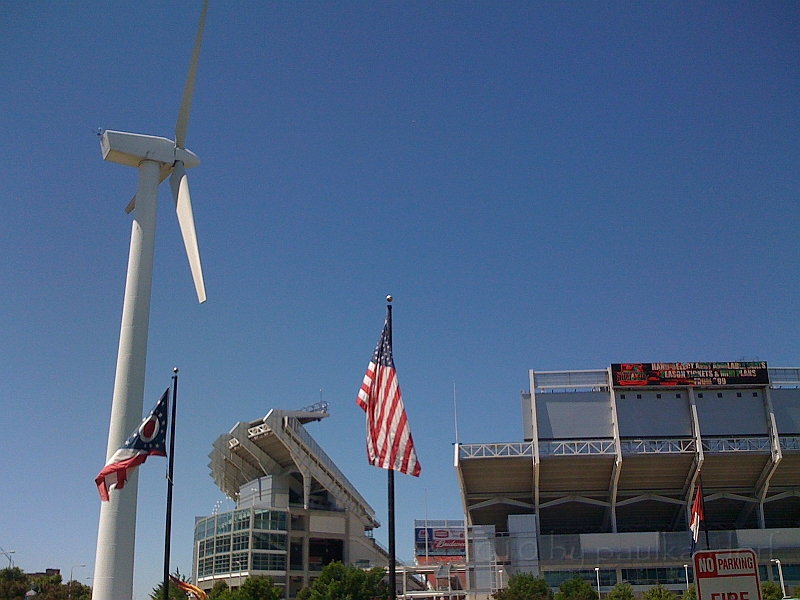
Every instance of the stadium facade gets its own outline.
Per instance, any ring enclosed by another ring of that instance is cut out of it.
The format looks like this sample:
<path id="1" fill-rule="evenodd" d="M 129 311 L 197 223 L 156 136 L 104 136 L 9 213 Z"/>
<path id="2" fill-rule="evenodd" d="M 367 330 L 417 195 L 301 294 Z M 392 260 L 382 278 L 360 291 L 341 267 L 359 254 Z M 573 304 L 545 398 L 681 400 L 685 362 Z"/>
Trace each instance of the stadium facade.
<path id="1" fill-rule="evenodd" d="M 321 403 L 298 411 L 271 410 L 264 418 L 249 422 L 240 422 L 215 441 L 210 457 L 211 475 L 224 494 L 236 502 L 235 510 L 196 518 L 194 544 L 193 579 L 200 588 L 210 590 L 217 581 L 224 581 L 229 587 L 236 588 L 249 576 L 266 575 L 284 589 L 284 597 L 293 598 L 305 586 L 310 584 L 326 564 L 334 560 L 361 566 L 386 566 L 389 554 L 372 537 L 372 530 L 380 526 L 371 507 L 306 430 L 304 425 L 328 417 L 327 404 Z"/>
<path id="2" fill-rule="evenodd" d="M 800 583 L 800 368 L 769 368 L 762 362 L 729 363 L 620 363 L 603 370 L 530 372 L 530 391 L 522 391 L 523 441 L 506 443 L 456 444 L 455 459 L 468 531 L 467 561 L 471 594 L 484 596 L 503 586 L 509 576 L 522 570 L 542 575 L 554 587 L 578 573 L 606 593 L 618 581 L 627 581 L 640 591 L 658 583 L 682 591 L 693 579 L 691 568 L 689 518 L 695 493 L 702 482 L 708 542 L 712 549 L 746 547 L 757 551 L 762 579 L 777 579 L 773 559 L 780 559 L 788 586 Z M 701 534 L 698 549 L 706 548 L 706 536 Z"/>

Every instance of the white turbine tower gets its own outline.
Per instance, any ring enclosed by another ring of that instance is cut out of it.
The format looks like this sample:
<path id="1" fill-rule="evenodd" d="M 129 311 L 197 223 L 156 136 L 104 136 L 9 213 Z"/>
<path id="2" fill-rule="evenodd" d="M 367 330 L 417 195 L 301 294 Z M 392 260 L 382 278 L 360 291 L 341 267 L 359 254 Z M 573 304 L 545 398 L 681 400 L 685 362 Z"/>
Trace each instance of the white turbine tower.
<path id="1" fill-rule="evenodd" d="M 107 460 L 121 446 L 141 420 L 142 416 L 153 263 L 158 186 L 168 175 L 176 204 L 176 211 L 199 302 L 204 302 L 206 297 L 187 179 L 185 170 L 199 164 L 198 156 L 184 148 L 208 0 L 204 0 L 202 11 L 175 131 L 175 142 L 161 137 L 111 131 L 106 131 L 100 140 L 104 160 L 139 168 L 137 192 L 126 210 L 134 213 L 107 450 Z M 112 490 L 109 502 L 103 502 L 101 507 L 93 585 L 93 600 L 131 600 L 133 593 L 133 575 L 138 477 L 134 470 L 123 490 Z"/>

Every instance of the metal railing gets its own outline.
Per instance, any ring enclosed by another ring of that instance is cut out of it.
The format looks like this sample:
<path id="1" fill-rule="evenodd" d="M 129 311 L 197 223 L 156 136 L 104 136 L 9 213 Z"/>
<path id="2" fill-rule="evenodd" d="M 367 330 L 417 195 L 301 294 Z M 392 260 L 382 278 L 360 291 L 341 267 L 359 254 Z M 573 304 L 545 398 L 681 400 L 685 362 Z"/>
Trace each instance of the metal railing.
<path id="1" fill-rule="evenodd" d="M 564 440 L 539 442 L 539 452 L 541 456 L 595 455 L 616 455 L 614 439 L 603 439 L 601 440 Z"/>
<path id="2" fill-rule="evenodd" d="M 704 452 L 719 453 L 756 452 L 771 453 L 770 437 L 726 437 L 724 438 L 705 438 L 701 440 Z"/>
<path id="3" fill-rule="evenodd" d="M 532 442 L 524 442 L 520 443 L 497 443 L 475 444 L 458 444 L 459 459 L 487 458 L 508 457 L 532 457 L 533 453 Z"/>
<path id="4" fill-rule="evenodd" d="M 694 453 L 696 450 L 695 440 L 691 438 L 683 438 L 679 439 L 621 439 L 621 448 L 623 455 L 646 454 L 681 454 Z"/>
<path id="5" fill-rule="evenodd" d="M 568 389 L 607 388 L 609 384 L 607 370 L 581 370 L 577 371 L 544 371 L 540 372 L 534 371 L 534 384 L 536 391 L 542 391 L 552 389 Z"/>

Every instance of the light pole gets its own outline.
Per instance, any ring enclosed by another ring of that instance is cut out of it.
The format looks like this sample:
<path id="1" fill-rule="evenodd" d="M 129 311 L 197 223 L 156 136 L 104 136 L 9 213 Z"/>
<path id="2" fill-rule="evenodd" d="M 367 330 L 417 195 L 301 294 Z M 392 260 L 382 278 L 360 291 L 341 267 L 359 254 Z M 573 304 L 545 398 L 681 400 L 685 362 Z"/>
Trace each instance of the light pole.
<path id="1" fill-rule="evenodd" d="M 596 578 L 598 599 L 599 599 L 601 595 L 600 588 L 600 569 L 599 567 L 595 567 Z"/>
<path id="2" fill-rule="evenodd" d="M 771 561 L 777 564 L 778 568 L 779 576 L 783 597 L 783 598 L 787 598 L 786 590 L 785 585 L 782 569 L 781 561 L 778 559 L 771 559 Z"/>
<path id="3" fill-rule="evenodd" d="M 498 571 L 499 579 L 499 584 L 498 589 L 503 589 L 503 570 L 501 567 Z"/>
<path id="4" fill-rule="evenodd" d="M 1 546 L 0 549 L 0 554 L 4 554 L 9 561 L 9 569 L 13 567 L 13 560 L 11 556 L 11 555 L 15 553 L 15 551 L 5 551 Z"/>
<path id="5" fill-rule="evenodd" d="M 683 566 L 685 571 L 686 589 L 688 592 L 689 588 L 689 579 L 688 568 L 688 564 L 684 564 Z"/>
<path id="6" fill-rule="evenodd" d="M 87 566 L 84 564 L 76 564 L 78 565 L 73 565 L 70 570 L 70 578 L 68 584 L 68 600 L 71 600 L 71 592 L 73 580 L 73 572 L 75 568 L 81 568 Z"/>

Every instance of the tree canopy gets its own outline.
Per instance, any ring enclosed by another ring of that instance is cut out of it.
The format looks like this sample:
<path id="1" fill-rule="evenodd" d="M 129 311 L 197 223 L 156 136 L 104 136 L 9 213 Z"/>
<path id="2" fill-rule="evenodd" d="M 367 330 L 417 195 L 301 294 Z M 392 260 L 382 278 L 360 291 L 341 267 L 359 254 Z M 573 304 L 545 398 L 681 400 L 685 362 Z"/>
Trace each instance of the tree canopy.
<path id="1" fill-rule="evenodd" d="M 678 600 L 678 595 L 660 584 L 659 584 L 647 590 L 643 595 L 643 600 Z"/>
<path id="2" fill-rule="evenodd" d="M 776 583 L 772 581 L 765 581 L 761 584 L 762 594 L 763 600 L 780 600 L 783 596 L 782 588 Z"/>
<path id="3" fill-rule="evenodd" d="M 494 600 L 553 600 L 553 594 L 549 586 L 543 578 L 537 577 L 530 573 L 521 573 L 511 576 L 507 587 L 500 590 L 493 595 Z"/>
<path id="4" fill-rule="evenodd" d="M 635 600 L 635 595 L 632 586 L 627 582 L 617 582 L 608 595 L 608 600 Z"/>
<path id="5" fill-rule="evenodd" d="M 303 589 L 298 595 L 298 600 L 386 600 L 389 595 L 388 586 L 383 582 L 384 574 L 384 569 L 376 567 L 368 571 L 352 566 L 347 566 L 340 562 L 334 561 L 325 566 L 318 577 L 311 586 Z"/>
<path id="6" fill-rule="evenodd" d="M 559 591 L 555 595 L 555 600 L 598 600 L 597 593 L 589 582 L 579 576 L 575 576 L 574 578 L 563 581 L 559 587 Z"/>

